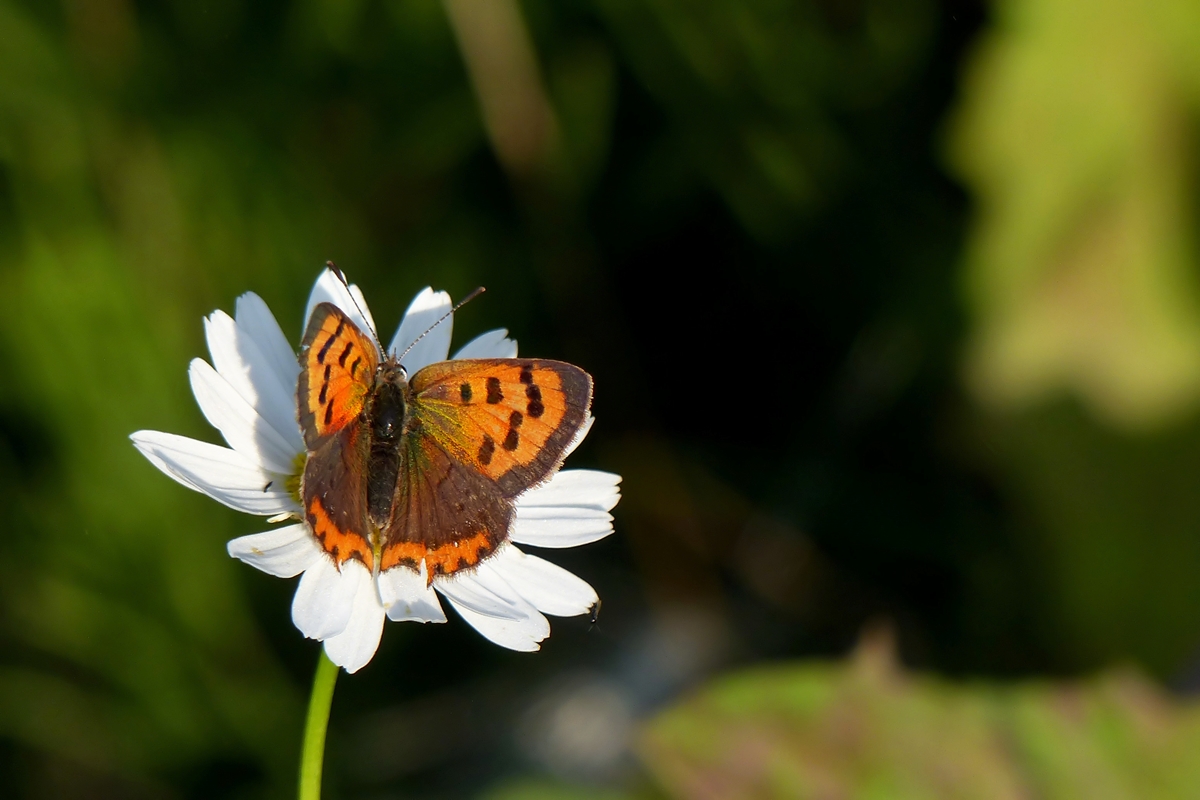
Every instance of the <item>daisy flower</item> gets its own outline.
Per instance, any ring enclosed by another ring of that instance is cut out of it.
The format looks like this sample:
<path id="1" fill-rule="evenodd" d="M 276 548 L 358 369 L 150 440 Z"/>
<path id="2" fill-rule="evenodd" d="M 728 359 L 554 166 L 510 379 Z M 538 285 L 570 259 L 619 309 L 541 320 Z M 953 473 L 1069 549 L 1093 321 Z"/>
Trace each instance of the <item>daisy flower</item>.
<path id="1" fill-rule="evenodd" d="M 159 431 L 138 431 L 130 437 L 139 451 L 171 478 L 234 509 L 286 524 L 228 542 L 229 554 L 271 575 L 287 578 L 301 575 L 292 606 L 292 619 L 304 636 L 323 641 L 328 658 L 351 674 L 369 662 L 378 648 L 385 617 L 394 621 L 446 622 L 440 596 L 483 636 L 501 646 L 520 651 L 535 651 L 551 631 L 545 615 L 570 616 L 587 613 L 599 600 L 591 586 L 573 574 L 516 546 L 566 548 L 599 540 L 613 532 L 610 511 L 619 500 L 619 475 L 591 470 L 563 470 L 518 497 L 509 540 L 472 569 L 428 580 L 423 561 L 420 573 L 400 566 L 375 575 L 355 559 L 338 564 L 321 548 L 304 519 L 299 500 L 299 482 L 307 456 L 297 414 L 297 385 L 301 364 L 264 300 L 249 292 L 238 299 L 233 318 L 218 309 L 204 321 L 211 363 L 195 358 L 188 369 L 192 388 L 204 417 L 221 432 L 228 448 Z M 365 332 L 377 331 L 361 292 L 326 269 L 315 284 L 308 303 L 306 322 L 320 302 L 334 303 Z M 426 288 L 414 298 L 387 350 L 399 354 L 451 308 L 449 295 Z M 414 345 L 403 360 L 409 374 L 449 356 L 453 319 L 447 319 Z M 452 358 L 514 358 L 518 344 L 500 329 L 481 334 L 458 350 Z M 567 453 L 576 447 L 592 424 L 590 417 Z"/>

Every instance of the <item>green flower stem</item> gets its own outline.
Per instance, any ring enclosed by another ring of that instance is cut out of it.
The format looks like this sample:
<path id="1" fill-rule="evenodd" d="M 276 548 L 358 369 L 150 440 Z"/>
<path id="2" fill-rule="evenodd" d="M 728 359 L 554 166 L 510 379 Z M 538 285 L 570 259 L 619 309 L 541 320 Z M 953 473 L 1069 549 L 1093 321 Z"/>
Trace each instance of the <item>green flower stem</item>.
<path id="1" fill-rule="evenodd" d="M 320 800 L 321 786 L 324 750 L 329 714 L 339 669 L 325 654 L 322 647 L 315 674 L 305 728 L 300 767 L 299 800 Z"/>

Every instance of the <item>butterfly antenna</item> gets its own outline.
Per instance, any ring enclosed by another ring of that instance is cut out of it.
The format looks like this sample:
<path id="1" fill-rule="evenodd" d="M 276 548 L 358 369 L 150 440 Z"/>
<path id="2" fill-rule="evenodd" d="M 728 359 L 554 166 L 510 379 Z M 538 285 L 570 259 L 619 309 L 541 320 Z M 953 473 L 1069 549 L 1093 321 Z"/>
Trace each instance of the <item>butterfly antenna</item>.
<path id="1" fill-rule="evenodd" d="M 464 305 L 484 292 L 485 288 L 481 286 L 471 292 L 454 306 L 421 334 L 397 357 L 397 361 L 402 362 L 404 356 L 408 354 L 416 344 L 443 322 L 451 316 Z"/>
<path id="2" fill-rule="evenodd" d="M 327 260 L 326 266 L 345 287 L 350 298 L 364 321 L 371 321 L 363 308 L 359 304 L 344 272 L 331 260 Z M 384 352 L 383 344 L 373 329 L 371 333 L 376 342 L 380 353 Z"/>

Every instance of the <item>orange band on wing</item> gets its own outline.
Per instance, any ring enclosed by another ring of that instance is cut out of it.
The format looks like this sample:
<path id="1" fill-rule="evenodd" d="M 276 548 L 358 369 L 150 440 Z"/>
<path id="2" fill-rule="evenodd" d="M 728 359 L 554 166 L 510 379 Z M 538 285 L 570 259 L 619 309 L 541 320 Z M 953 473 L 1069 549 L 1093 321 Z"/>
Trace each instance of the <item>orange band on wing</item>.
<path id="1" fill-rule="evenodd" d="M 440 576 L 450 575 L 460 570 L 474 566 L 493 551 L 495 546 L 491 536 L 486 529 L 462 540 L 431 548 L 419 542 L 405 542 L 397 543 L 386 548 L 382 558 L 381 569 L 386 570 L 396 566 L 402 566 L 418 569 L 421 559 L 425 560 L 430 583 L 435 575 Z"/>
<path id="2" fill-rule="evenodd" d="M 373 570 L 374 560 L 370 545 L 362 536 L 339 529 L 329 516 L 320 499 L 313 497 L 308 508 L 307 519 L 314 535 L 323 549 L 332 556 L 339 565 L 352 558 L 359 560 L 369 570 Z"/>

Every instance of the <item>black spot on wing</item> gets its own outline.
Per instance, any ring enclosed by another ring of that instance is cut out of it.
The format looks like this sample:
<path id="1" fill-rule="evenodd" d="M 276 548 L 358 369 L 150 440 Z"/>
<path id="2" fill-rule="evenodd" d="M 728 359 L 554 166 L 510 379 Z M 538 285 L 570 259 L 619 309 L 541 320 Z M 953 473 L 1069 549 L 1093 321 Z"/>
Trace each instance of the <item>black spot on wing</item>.
<path id="1" fill-rule="evenodd" d="M 347 358 L 352 352 L 354 348 L 353 342 L 348 342 L 338 359 L 339 366 L 344 368 Z"/>
<path id="2" fill-rule="evenodd" d="M 519 435 L 517 430 L 523 423 L 524 416 L 520 411 L 514 410 L 510 413 L 509 424 L 509 428 L 502 444 L 503 449 L 511 452 L 517 449 L 519 445 Z"/>
<path id="3" fill-rule="evenodd" d="M 527 412 L 529 416 L 536 419 L 541 417 L 545 410 L 540 389 L 537 385 L 528 385 L 526 391 L 526 396 L 528 400 L 527 407 Z"/>
<path id="4" fill-rule="evenodd" d="M 325 358 L 331 346 L 340 336 L 344 329 L 345 323 L 345 319 L 343 316 L 339 321 L 338 325 L 335 331 L 329 338 L 318 353 L 317 359 L 318 363 L 324 364 Z"/>
<path id="5" fill-rule="evenodd" d="M 489 465 L 495 452 L 495 442 L 489 435 L 485 434 L 483 442 L 478 453 L 478 460 L 485 466 Z"/>
<path id="6" fill-rule="evenodd" d="M 533 383 L 533 376 L 531 367 L 527 365 L 521 368 L 519 379 L 522 384 L 529 385 Z"/>
<path id="7" fill-rule="evenodd" d="M 487 394 L 486 401 L 490 404 L 497 404 L 503 401 L 504 397 L 501 389 L 500 380 L 496 377 L 492 376 L 487 378 L 486 384 L 487 386 Z"/>
<path id="8" fill-rule="evenodd" d="M 324 405 L 326 402 L 331 373 L 331 366 L 326 364 L 324 374 L 323 383 L 319 394 L 318 401 L 319 404 Z"/>
<path id="9" fill-rule="evenodd" d="M 470 382 L 463 382 L 460 387 L 460 395 L 463 402 L 468 403 L 471 401 L 473 394 L 472 388 Z"/>

